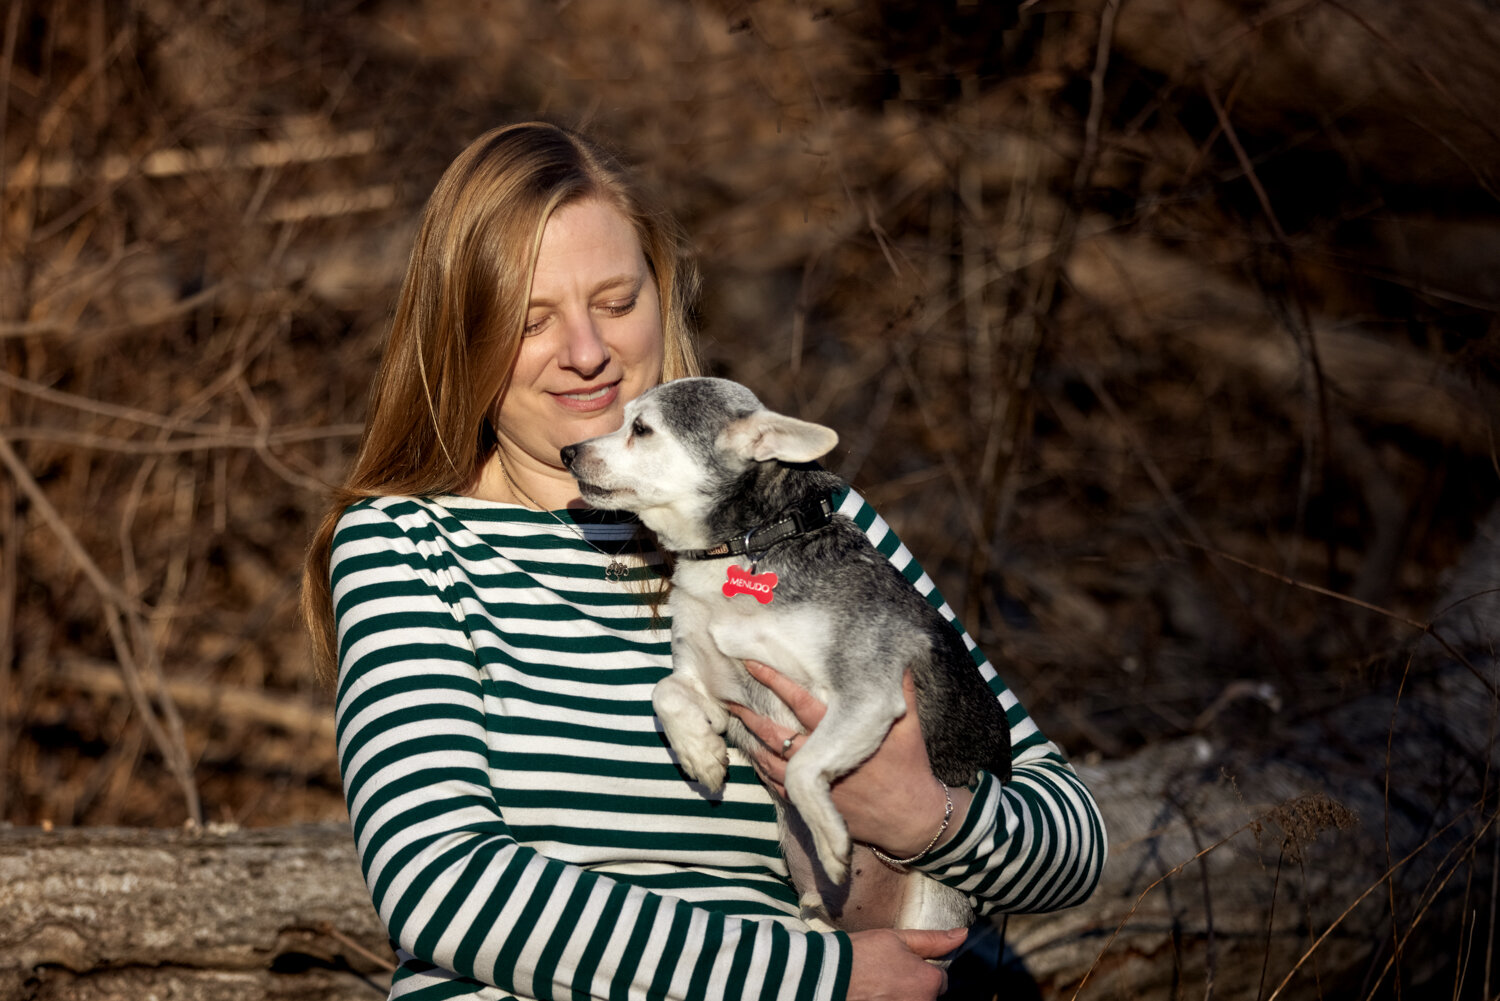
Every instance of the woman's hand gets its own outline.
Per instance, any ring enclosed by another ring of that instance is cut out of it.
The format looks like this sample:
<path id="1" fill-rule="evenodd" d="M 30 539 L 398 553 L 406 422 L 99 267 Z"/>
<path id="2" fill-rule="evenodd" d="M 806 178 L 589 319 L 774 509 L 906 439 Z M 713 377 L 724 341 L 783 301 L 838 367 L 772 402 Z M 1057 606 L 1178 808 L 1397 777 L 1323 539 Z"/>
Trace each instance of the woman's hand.
<path id="1" fill-rule="evenodd" d="M 922 852 L 942 827 L 946 808 L 943 785 L 933 776 L 917 715 L 915 688 L 909 671 L 902 680 L 907 710 L 890 728 L 878 750 L 853 771 L 833 782 L 832 797 L 854 840 L 873 845 L 900 859 Z M 787 762 L 807 740 L 804 732 L 784 727 L 744 706 L 732 704 L 728 707 L 763 745 L 751 758 L 764 783 L 784 798 Z M 828 707 L 802 687 L 764 664 L 746 661 L 748 673 L 784 701 L 808 733 L 814 730 Z M 953 817 L 938 845 L 957 831 L 972 799 L 967 789 L 954 788 L 947 791 L 953 802 Z M 785 739 L 793 739 L 787 754 L 781 753 Z"/>
<path id="2" fill-rule="evenodd" d="M 957 949 L 964 941 L 967 932 L 962 928 L 949 930 L 902 930 L 880 929 L 851 933 L 852 962 L 847 1001 L 933 1001 L 947 986 L 946 971 L 925 961 L 943 956 Z"/>

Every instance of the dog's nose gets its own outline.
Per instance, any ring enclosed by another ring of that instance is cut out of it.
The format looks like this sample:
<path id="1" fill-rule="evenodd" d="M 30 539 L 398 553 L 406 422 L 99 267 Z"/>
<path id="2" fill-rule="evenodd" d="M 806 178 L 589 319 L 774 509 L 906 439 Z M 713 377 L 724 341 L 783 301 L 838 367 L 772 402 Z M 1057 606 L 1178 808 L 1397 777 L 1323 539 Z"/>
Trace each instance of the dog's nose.
<path id="1" fill-rule="evenodd" d="M 565 468 L 571 469 L 572 463 L 578 452 L 578 445 L 574 444 L 563 447 L 560 451 L 561 460 Z"/>

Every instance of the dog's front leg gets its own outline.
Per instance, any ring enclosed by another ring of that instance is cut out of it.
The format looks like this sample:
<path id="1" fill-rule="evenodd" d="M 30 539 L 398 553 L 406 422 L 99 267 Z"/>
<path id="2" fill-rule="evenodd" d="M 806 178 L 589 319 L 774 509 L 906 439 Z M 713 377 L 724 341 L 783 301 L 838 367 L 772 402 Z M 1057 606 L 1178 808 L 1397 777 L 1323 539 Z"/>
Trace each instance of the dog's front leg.
<path id="1" fill-rule="evenodd" d="M 723 736 L 729 721 L 729 715 L 723 703 L 707 691 L 698 664 L 703 652 L 686 636 L 674 636 L 674 667 L 671 674 L 657 683 L 652 692 L 653 708 L 680 766 L 690 778 L 702 783 L 711 793 L 723 789 L 728 767 L 728 748 Z"/>

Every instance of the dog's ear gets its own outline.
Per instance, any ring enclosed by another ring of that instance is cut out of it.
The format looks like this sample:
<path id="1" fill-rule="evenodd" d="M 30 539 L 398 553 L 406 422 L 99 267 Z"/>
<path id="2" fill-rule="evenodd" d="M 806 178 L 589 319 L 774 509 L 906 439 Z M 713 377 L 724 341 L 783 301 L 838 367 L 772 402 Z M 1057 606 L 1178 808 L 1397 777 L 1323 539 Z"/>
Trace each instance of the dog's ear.
<path id="1" fill-rule="evenodd" d="M 814 461 L 828 452 L 838 443 L 838 435 L 830 428 L 765 410 L 761 410 L 733 422 L 720 435 L 721 446 L 746 460 L 759 461 L 777 460 L 789 463 L 802 463 Z"/>

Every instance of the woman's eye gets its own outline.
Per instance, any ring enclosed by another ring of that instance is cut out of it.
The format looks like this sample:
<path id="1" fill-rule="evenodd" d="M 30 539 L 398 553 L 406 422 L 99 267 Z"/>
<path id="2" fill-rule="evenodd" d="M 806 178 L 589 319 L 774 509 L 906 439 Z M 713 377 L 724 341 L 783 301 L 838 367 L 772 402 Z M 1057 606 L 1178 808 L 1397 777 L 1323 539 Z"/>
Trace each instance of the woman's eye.
<path id="1" fill-rule="evenodd" d="M 638 437 L 642 437 L 649 436 L 653 430 L 638 417 L 633 423 L 631 428 L 632 434 Z"/>
<path id="2" fill-rule="evenodd" d="M 625 315 L 633 310 L 637 302 L 637 298 L 633 297 L 625 301 L 606 303 L 601 308 L 608 316 L 617 317 Z"/>
<path id="3" fill-rule="evenodd" d="M 539 332 L 545 325 L 547 317 L 542 317 L 537 319 L 528 321 L 523 328 L 523 336 L 530 336 Z"/>

